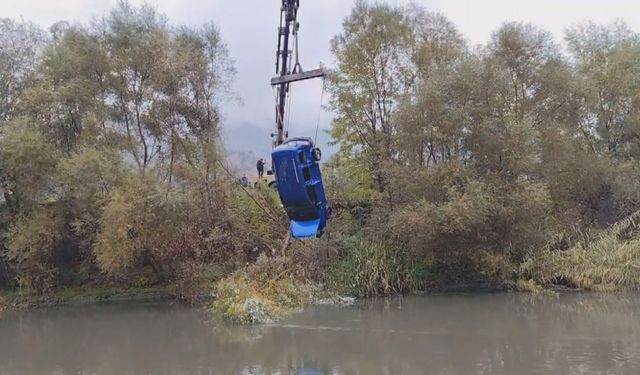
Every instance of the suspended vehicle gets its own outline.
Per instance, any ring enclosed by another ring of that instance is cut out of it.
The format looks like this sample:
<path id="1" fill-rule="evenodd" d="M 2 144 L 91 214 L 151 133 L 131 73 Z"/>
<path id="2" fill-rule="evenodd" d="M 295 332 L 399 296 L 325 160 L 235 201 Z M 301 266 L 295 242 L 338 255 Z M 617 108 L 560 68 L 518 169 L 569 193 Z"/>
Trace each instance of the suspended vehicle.
<path id="1" fill-rule="evenodd" d="M 282 0 L 280 26 L 278 30 L 278 47 L 275 72 L 279 75 L 271 80 L 271 85 L 277 88 L 276 119 L 276 133 L 271 135 L 275 138 L 272 154 L 272 163 L 279 195 L 284 208 L 290 220 L 290 233 L 293 238 L 321 237 L 324 232 L 328 217 L 328 210 L 320 168 L 321 151 L 311 138 L 298 138 L 284 139 L 289 134 L 285 130 L 285 110 L 287 99 L 290 94 L 289 85 L 293 82 L 326 76 L 323 68 L 304 72 L 299 62 L 298 45 L 298 29 L 297 14 L 299 7 L 299 0 Z M 293 37 L 294 51 L 289 50 L 290 37 Z M 291 62 L 295 56 L 295 65 Z"/>
<path id="2" fill-rule="evenodd" d="M 272 155 L 273 163 L 277 180 L 278 191 L 283 205 L 290 219 L 290 230 L 293 238 L 302 238 L 322 235 L 326 226 L 328 213 L 324 189 L 318 162 L 321 156 L 320 150 L 316 148 L 311 138 L 291 138 L 273 150 Z"/>

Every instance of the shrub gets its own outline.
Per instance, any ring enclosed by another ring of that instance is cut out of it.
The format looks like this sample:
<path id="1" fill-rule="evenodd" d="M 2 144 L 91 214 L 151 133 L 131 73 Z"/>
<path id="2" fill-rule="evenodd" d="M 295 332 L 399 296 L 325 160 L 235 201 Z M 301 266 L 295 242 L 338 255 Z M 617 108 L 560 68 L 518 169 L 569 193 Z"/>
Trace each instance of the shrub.
<path id="1" fill-rule="evenodd" d="M 422 283 L 424 267 L 410 258 L 407 253 L 387 243 L 379 241 L 366 241 L 352 237 L 343 242 L 337 262 L 330 271 L 330 284 L 334 289 L 359 296 L 368 296 L 387 295 L 397 293 L 410 293 L 419 289 Z"/>
<path id="2" fill-rule="evenodd" d="M 53 176 L 56 170 L 60 156 L 52 143 L 48 141 L 42 133 L 38 131 L 35 125 L 24 119 L 16 119 L 2 125 L 0 132 L 0 184 L 5 193 L 10 191 L 11 201 L 6 203 L 15 208 L 19 206 L 23 209 L 51 200 L 52 192 Z"/>
<path id="3" fill-rule="evenodd" d="M 577 244 L 564 251 L 546 250 L 536 256 L 532 256 L 524 262 L 521 268 L 521 273 L 523 277 L 532 279 L 539 284 L 548 286 L 560 284 L 590 290 L 605 290 L 636 289 L 640 287 L 640 236 L 632 232 L 635 227 L 633 216 L 615 225 L 594 240 Z"/>
<path id="4" fill-rule="evenodd" d="M 121 187 L 115 189 L 103 211 L 98 234 L 94 249 L 98 266 L 112 277 L 123 279 L 130 276 L 129 271 L 149 265 L 158 277 L 163 271 L 162 258 L 168 257 L 180 236 L 181 231 L 186 218 L 185 200 L 181 193 L 165 190 L 154 179 L 143 177 L 132 177 Z"/>
<path id="5" fill-rule="evenodd" d="M 234 232 L 236 230 L 236 237 L 242 238 L 242 245 L 246 250 L 251 249 L 258 249 L 262 251 L 274 250 L 279 248 L 288 226 L 286 221 L 282 219 L 285 218 L 284 210 L 280 207 L 279 198 L 273 190 L 265 186 L 261 186 L 257 189 L 251 189 L 250 196 L 245 192 L 239 189 L 235 189 L 229 193 L 229 205 Z M 279 218 L 280 222 L 276 222 Z M 270 213 L 265 213 L 265 210 Z"/>
<path id="6" fill-rule="evenodd" d="M 216 298 L 211 307 L 214 313 L 226 320 L 238 323 L 263 323 L 279 319 L 285 314 L 301 306 L 308 301 L 309 296 L 301 282 L 293 277 L 290 271 L 291 267 L 284 259 L 261 256 L 256 263 L 245 270 L 238 271 L 216 283 L 215 288 Z"/>
<path id="7" fill-rule="evenodd" d="M 54 253 L 62 238 L 63 226 L 62 220 L 52 210 L 40 209 L 27 216 L 19 218 L 11 230 L 8 246 L 8 259 L 15 267 L 18 282 L 21 288 L 28 290 L 42 293 L 52 289 L 55 278 Z"/>

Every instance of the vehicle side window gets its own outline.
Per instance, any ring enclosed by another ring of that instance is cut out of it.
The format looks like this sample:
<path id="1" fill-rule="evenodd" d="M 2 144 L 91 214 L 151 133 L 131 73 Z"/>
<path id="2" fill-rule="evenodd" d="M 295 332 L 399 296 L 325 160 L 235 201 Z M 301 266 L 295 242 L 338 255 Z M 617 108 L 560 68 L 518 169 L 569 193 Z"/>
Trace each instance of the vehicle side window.
<path id="1" fill-rule="evenodd" d="M 317 204 L 318 200 L 314 185 L 310 185 L 312 186 L 307 186 L 307 191 L 309 198 L 313 204 Z"/>
<path id="2" fill-rule="evenodd" d="M 281 181 L 285 182 L 289 180 L 289 168 L 288 164 L 290 164 L 290 159 L 284 158 L 282 158 L 278 164 L 277 167 L 278 179 L 283 180 Z"/>

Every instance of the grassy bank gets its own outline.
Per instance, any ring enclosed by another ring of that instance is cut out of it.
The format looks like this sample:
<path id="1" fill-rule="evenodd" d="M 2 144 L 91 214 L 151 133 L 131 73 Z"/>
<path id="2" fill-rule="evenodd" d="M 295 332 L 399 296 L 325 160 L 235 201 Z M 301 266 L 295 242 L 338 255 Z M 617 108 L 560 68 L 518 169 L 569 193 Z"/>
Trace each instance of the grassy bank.
<path id="1" fill-rule="evenodd" d="M 16 309 L 33 308 L 47 306 L 78 304 L 91 304 L 126 301 L 167 300 L 179 298 L 175 287 L 171 285 L 160 285 L 162 286 L 142 287 L 97 287 L 99 286 L 65 288 L 46 295 L 40 295 L 21 293 L 16 290 L 0 290 L 0 311 L 4 309 Z"/>
<path id="2" fill-rule="evenodd" d="M 360 297 L 412 293 L 422 289 L 427 279 L 428 268 L 425 264 L 412 259 L 400 248 L 381 241 L 368 241 L 357 238 L 348 238 L 340 244 L 340 252 L 335 263 L 329 268 L 329 288 L 339 293 Z"/>
<path id="3" fill-rule="evenodd" d="M 262 323 L 277 320 L 298 309 L 320 300 L 338 304 L 345 300 L 335 296 L 372 297 L 379 296 L 468 291 L 475 292 L 505 290 L 537 293 L 560 288 L 578 290 L 601 291 L 616 291 L 640 289 L 640 239 L 633 220 L 627 219 L 598 234 L 586 238 L 565 249 L 557 250 L 547 249 L 533 253 L 522 262 L 511 261 L 504 256 L 478 251 L 474 257 L 458 258 L 449 262 L 419 259 L 403 248 L 380 240 L 369 240 L 358 236 L 337 238 L 327 241 L 296 243 L 286 257 L 260 255 L 254 262 L 229 270 L 225 277 L 219 273 L 199 283 L 187 294 L 209 297 L 197 299 L 202 303 L 206 302 L 212 314 L 222 319 L 238 323 Z M 155 286 L 135 287 L 121 287 L 81 286 L 59 289 L 47 295 L 23 294 L 16 291 L 0 291 L 0 310 L 53 305 L 168 299 L 181 299 L 185 292 L 175 283 L 164 283 Z"/>
<path id="4" fill-rule="evenodd" d="M 546 251 L 526 261 L 522 266 L 523 276 L 544 287 L 567 286 L 567 287 L 598 291 L 617 291 L 633 289 L 640 289 L 640 238 L 628 239 L 620 239 L 613 235 L 606 235 L 592 243 L 577 245 L 568 250 L 559 252 Z"/>
<path id="5" fill-rule="evenodd" d="M 604 291 L 640 290 L 640 232 L 636 223 L 640 218 L 639 211 L 612 225 L 609 229 L 576 243 L 572 246 L 565 250 L 554 250 L 547 249 L 527 259 L 521 266 L 520 275 L 531 282 L 546 288 L 552 287 L 563 286 L 585 290 Z"/>

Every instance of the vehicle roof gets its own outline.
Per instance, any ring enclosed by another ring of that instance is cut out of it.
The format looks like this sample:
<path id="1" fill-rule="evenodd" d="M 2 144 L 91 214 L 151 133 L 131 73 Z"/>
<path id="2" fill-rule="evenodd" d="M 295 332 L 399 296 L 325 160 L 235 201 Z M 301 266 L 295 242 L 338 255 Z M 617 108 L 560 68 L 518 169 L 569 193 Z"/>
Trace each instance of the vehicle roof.
<path id="1" fill-rule="evenodd" d="M 311 148 L 315 147 L 314 143 L 310 138 L 299 137 L 293 138 L 287 140 L 282 144 L 273 149 L 272 155 L 277 153 L 286 152 L 297 151 L 303 148 Z M 294 144 L 298 142 L 300 144 Z"/>

